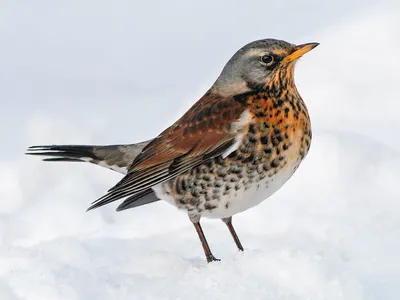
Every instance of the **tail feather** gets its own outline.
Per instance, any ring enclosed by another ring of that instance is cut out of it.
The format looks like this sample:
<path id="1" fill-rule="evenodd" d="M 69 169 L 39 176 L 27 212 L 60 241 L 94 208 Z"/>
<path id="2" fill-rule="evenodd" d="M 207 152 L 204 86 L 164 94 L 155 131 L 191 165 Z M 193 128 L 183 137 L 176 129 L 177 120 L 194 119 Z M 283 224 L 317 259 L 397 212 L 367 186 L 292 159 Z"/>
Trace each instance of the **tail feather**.
<path id="1" fill-rule="evenodd" d="M 43 161 L 60 161 L 59 159 L 63 159 L 61 161 L 65 161 L 65 159 L 71 159 L 74 161 L 83 161 L 81 162 L 89 161 L 92 159 L 97 159 L 93 152 L 95 146 L 71 145 L 51 145 L 47 146 L 33 146 L 29 147 L 26 154 L 28 155 L 45 156 L 56 157 L 54 158 L 44 158 Z"/>
<path id="2" fill-rule="evenodd" d="M 152 203 L 160 200 L 155 194 L 153 190 L 150 188 L 128 197 L 118 206 L 116 210 L 120 211 Z M 112 202 L 113 201 L 99 203 L 99 202 L 94 201 L 92 204 L 87 210 L 87 211 L 95 209 L 105 205 Z"/>
<path id="3" fill-rule="evenodd" d="M 84 161 L 80 159 L 68 158 L 64 158 L 60 157 L 58 158 L 44 158 L 41 160 L 48 162 L 84 162 Z"/>
<path id="4" fill-rule="evenodd" d="M 88 162 L 102 166 L 124 174 L 126 174 L 129 167 L 135 158 L 150 141 L 147 141 L 136 144 L 100 146 L 88 145 L 54 145 L 34 146 L 28 147 L 26 154 L 37 156 L 44 156 L 43 161 L 52 162 Z M 129 197 L 118 207 L 118 211 L 143 205 L 159 201 L 152 189 L 149 189 Z M 103 206 L 98 204 L 92 204 L 88 210 Z"/>
<path id="5" fill-rule="evenodd" d="M 150 141 L 147 141 L 136 144 L 100 146 L 88 145 L 54 145 L 34 146 L 28 147 L 26 154 L 37 156 L 45 156 L 42 161 L 55 162 L 88 162 L 102 166 L 124 174 L 126 174 L 128 168 L 134 159 Z"/>
<path id="6" fill-rule="evenodd" d="M 130 196 L 123 201 L 117 208 L 117 211 L 120 211 L 148 204 L 159 201 L 160 200 L 156 195 L 152 189 L 147 189 L 149 190 L 144 191 L 142 195 L 134 195 Z"/>

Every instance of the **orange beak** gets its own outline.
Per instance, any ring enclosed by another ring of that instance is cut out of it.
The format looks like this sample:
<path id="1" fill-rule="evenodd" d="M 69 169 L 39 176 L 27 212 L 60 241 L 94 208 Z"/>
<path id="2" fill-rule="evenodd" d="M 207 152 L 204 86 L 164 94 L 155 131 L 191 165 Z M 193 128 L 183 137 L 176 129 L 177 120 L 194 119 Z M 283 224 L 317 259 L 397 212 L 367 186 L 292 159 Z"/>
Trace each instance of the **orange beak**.
<path id="1" fill-rule="evenodd" d="M 291 62 L 296 60 L 319 45 L 319 43 L 305 43 L 307 44 L 303 44 L 296 46 L 294 51 L 283 59 L 286 60 L 284 61 Z"/>

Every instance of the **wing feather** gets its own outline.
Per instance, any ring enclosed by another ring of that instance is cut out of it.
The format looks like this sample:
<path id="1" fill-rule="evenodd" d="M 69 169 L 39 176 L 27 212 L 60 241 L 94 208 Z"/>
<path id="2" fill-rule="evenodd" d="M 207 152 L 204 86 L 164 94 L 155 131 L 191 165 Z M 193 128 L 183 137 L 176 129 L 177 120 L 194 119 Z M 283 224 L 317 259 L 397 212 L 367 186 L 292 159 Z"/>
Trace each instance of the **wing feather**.
<path id="1" fill-rule="evenodd" d="M 129 206 L 134 206 L 133 201 L 141 197 L 134 197 L 143 193 L 153 186 L 169 180 L 202 164 L 217 156 L 224 154 L 234 144 L 238 129 L 236 124 L 247 108 L 244 104 L 237 101 L 233 98 L 223 97 L 207 93 L 186 113 L 175 123 L 150 142 L 136 158 L 128 170 L 128 174 L 102 197 L 92 203 L 88 210 L 99 207 L 119 199 L 130 196 Z"/>

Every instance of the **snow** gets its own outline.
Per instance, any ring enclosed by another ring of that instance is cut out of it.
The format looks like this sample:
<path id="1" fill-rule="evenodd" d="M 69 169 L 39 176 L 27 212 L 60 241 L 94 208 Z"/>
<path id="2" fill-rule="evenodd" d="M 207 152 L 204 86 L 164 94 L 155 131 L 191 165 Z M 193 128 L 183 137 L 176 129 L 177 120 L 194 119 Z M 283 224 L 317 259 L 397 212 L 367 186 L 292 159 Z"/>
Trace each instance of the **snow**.
<path id="1" fill-rule="evenodd" d="M 111 208 L 88 213 L 84 212 L 89 200 L 95 197 L 94 187 L 89 185 L 103 179 L 95 175 L 102 169 L 87 165 L 59 166 L 39 164 L 25 160 L 30 174 L 36 173 L 40 179 L 30 183 L 37 187 L 29 193 L 29 186 L 20 181 L 19 188 L 27 193 L 25 204 L 2 216 L 1 220 L 0 279 L 4 299 L 135 299 L 222 299 L 228 296 L 232 299 L 242 299 L 246 297 L 253 299 L 396 299 L 399 294 L 400 243 L 398 237 L 400 232 L 399 209 L 400 187 L 397 183 L 400 167 L 399 153 L 368 138 L 338 131 L 331 131 L 315 135 L 313 146 L 307 161 L 281 191 L 258 207 L 235 217 L 234 222 L 245 247 L 245 253 L 238 253 L 223 223 L 212 220 L 203 222 L 205 231 L 215 255 L 223 261 L 206 265 L 199 241 L 187 217 L 164 202 L 117 214 Z"/>
<path id="2" fill-rule="evenodd" d="M 43 163 L 36 158 L 22 156 L 25 147 L 35 144 L 62 143 L 130 143 L 155 135 L 183 112 L 218 74 L 218 68 L 240 45 L 233 44 L 234 37 L 211 33 L 210 28 L 196 28 L 205 43 L 205 36 L 216 41 L 216 53 L 205 52 L 210 61 L 204 59 L 201 45 L 197 45 L 190 56 L 199 58 L 197 73 L 184 75 L 185 86 L 178 92 L 173 82 L 166 78 L 171 87 L 161 94 L 162 87 L 142 83 L 152 74 L 143 60 L 132 53 L 145 51 L 130 45 L 129 61 L 124 49 L 125 34 L 115 36 L 116 46 L 105 44 L 97 54 L 101 56 L 101 67 L 95 69 L 96 56 L 81 70 L 78 65 L 85 60 L 77 54 L 97 42 L 75 24 L 59 38 L 56 32 L 40 23 L 34 32 L 44 33 L 38 41 L 40 46 L 31 45 L 32 55 L 19 59 L 26 32 L 20 29 L 34 19 L 24 10 L 25 25 L 13 26 L 15 18 L 0 18 L 10 26 L 1 26 L 0 35 L 9 38 L 16 35 L 15 43 L 4 46 L 8 58 L 1 57 L 0 82 L 5 83 L 0 98 L 10 100 L 0 111 L 6 130 L 1 132 L 4 151 L 0 160 L 0 300 L 149 299 L 307 299 L 396 300 L 400 298 L 400 177 L 399 102 L 397 94 L 400 38 L 399 5 L 388 1 L 378 7 L 368 4 L 340 19 L 332 17 L 319 21 L 317 29 L 306 26 L 296 32 L 295 42 L 319 41 L 321 45 L 301 60 L 296 70 L 296 83 L 310 111 L 314 134 L 310 152 L 300 168 L 281 190 L 260 205 L 234 217 L 234 225 L 245 249 L 243 253 L 238 252 L 224 224 L 217 220 L 202 220 L 204 230 L 214 254 L 222 262 L 206 264 L 199 240 L 185 214 L 162 202 L 118 213 L 114 210 L 117 204 L 85 213 L 88 205 L 121 178 L 120 174 L 93 165 L 81 163 Z M 166 47 L 167 59 L 176 62 L 176 70 L 159 70 L 161 76 L 178 75 L 188 63 L 168 49 L 172 44 L 165 40 L 158 48 Z M 75 15 L 73 2 L 50 18 L 59 26 Z M 111 18 L 122 31 L 129 16 Z M 252 29 L 250 25 L 237 36 L 245 44 Z M 47 66 L 45 58 L 51 51 L 40 54 L 46 45 L 55 48 Z M 68 44 L 65 52 L 60 51 L 63 41 L 71 42 L 72 37 L 84 45 Z M 50 2 L 40 1 L 35 12 L 45 11 Z M 93 20 L 104 30 L 101 15 L 107 13 L 102 10 Z M 57 68 L 52 66 L 60 57 L 67 59 Z M 74 64 L 68 47 L 72 47 L 78 63 Z M 76 15 L 82 27 L 86 15 Z M 129 70 L 121 66 L 136 64 L 138 68 Z M 27 85 L 32 73 L 35 89 Z M 120 79 L 115 77 L 117 63 L 121 71 Z M 6 8 L 15 13 L 15 3 Z M 122 53 L 122 60 L 118 62 L 118 48 Z M 149 117 L 155 104 L 159 109 Z M 265 35 L 265 27 L 255 34 Z M 165 28 L 180 28 L 174 23 Z M 13 89 L 19 84 L 27 89 Z M 12 55 L 13 46 L 19 51 Z M 182 32 L 178 30 L 174 42 Z"/>

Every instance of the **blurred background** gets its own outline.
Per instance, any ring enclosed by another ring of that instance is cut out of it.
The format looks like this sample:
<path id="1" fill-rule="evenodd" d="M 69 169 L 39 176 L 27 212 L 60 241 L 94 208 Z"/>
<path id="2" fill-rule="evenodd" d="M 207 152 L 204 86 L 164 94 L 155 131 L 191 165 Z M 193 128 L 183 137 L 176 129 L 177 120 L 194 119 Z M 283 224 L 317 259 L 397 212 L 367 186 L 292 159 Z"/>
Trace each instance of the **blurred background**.
<path id="1" fill-rule="evenodd" d="M 0 162 L 0 299 L 7 299 L 184 299 L 188 298 L 229 299 L 397 299 L 400 295 L 400 220 L 400 186 L 399 95 L 400 3 L 396 1 L 245 1 L 100 1 L 0 0 L 0 139 L 2 143 Z M 155 136 L 172 123 L 202 95 L 214 81 L 230 57 L 241 47 L 252 40 L 275 37 L 293 43 L 319 42 L 320 46 L 298 61 L 295 77 L 297 86 L 309 109 L 314 135 L 309 155 L 293 178 L 277 193 L 258 207 L 237 216 L 235 223 L 246 250 L 242 255 L 237 253 L 226 229 L 218 221 L 205 221 L 204 229 L 216 256 L 223 258 L 221 264 L 205 265 L 197 236 L 186 216 L 167 204 L 160 203 L 118 214 L 113 211 L 117 204 L 88 213 L 84 212 L 89 204 L 117 182 L 122 176 L 90 164 L 47 164 L 34 157 L 24 157 L 24 151 L 30 145 L 53 144 L 109 144 L 138 142 Z"/>

